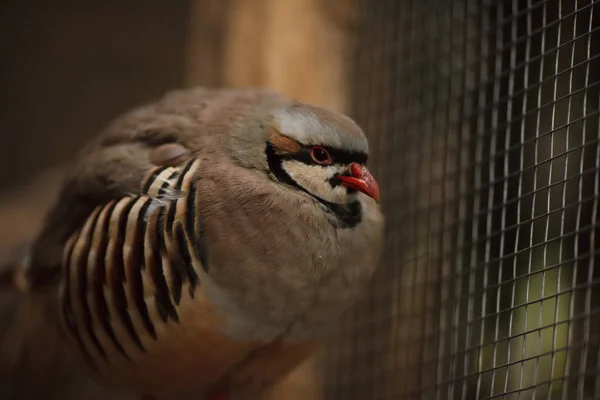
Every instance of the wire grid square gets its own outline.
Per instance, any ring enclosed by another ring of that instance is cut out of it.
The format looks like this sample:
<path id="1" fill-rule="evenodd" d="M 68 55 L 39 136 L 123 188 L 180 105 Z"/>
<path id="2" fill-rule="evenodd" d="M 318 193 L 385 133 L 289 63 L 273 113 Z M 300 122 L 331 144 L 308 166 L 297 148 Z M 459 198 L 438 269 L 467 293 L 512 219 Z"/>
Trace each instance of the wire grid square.
<path id="1" fill-rule="evenodd" d="M 327 351 L 324 363 L 326 399 L 585 399 L 600 398 L 600 267 L 598 263 L 598 196 L 600 181 L 600 14 L 600 1 L 381 0 L 364 2 L 355 78 L 355 117 L 365 130 L 371 141 L 371 166 L 380 182 L 387 223 L 384 255 L 368 296 L 351 311 Z"/>

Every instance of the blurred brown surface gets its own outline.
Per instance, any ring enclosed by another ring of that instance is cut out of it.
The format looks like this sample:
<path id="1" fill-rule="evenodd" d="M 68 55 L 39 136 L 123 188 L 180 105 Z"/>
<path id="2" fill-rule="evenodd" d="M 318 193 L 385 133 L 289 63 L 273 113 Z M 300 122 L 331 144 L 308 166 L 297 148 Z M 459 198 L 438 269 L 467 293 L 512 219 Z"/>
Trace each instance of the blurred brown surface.
<path id="1" fill-rule="evenodd" d="M 264 0 L 249 2 L 242 0 L 230 1 L 231 7 L 228 23 L 228 38 L 225 44 L 223 80 L 226 84 L 233 86 L 267 86 L 300 100 L 342 111 L 348 111 L 349 99 L 349 69 L 352 65 L 353 39 L 355 32 L 358 2 L 354 0 L 292 0 L 288 1 Z"/>
<path id="2" fill-rule="evenodd" d="M 0 5 L 0 51 L 2 55 L 0 66 L 0 119 L 2 126 L 0 137 L 0 191 L 13 187 L 39 170 L 65 161 L 90 137 L 111 119 L 128 108 L 157 96 L 165 90 L 183 85 L 188 1 L 167 2 L 155 0 L 121 2 L 117 0 L 101 1 L 65 1 L 4 0 Z"/>

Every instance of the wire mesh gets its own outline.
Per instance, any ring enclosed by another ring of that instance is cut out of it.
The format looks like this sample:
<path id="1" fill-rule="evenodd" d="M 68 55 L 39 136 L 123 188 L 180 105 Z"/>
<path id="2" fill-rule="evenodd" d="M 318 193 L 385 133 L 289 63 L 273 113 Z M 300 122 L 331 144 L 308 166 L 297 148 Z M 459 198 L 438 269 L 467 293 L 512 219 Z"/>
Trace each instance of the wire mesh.
<path id="1" fill-rule="evenodd" d="M 354 116 L 370 136 L 372 167 L 380 182 L 387 221 L 384 256 L 370 292 L 343 323 L 341 335 L 328 346 L 325 368 L 326 399 L 600 399 L 600 285 L 598 203 L 600 179 L 600 1 L 567 1 L 383 0 L 364 1 L 356 67 Z"/>

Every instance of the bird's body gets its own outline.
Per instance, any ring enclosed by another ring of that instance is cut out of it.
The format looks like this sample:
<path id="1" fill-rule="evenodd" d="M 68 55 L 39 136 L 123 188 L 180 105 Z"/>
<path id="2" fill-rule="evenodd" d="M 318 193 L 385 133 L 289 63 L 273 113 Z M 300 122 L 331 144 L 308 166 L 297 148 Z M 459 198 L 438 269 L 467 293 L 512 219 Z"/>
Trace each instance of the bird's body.
<path id="1" fill-rule="evenodd" d="M 99 382 L 133 392 L 168 398 L 188 394 L 196 395 L 220 387 L 260 390 L 273 383 L 310 354 L 316 343 L 363 292 L 378 262 L 383 218 L 374 199 L 378 199 L 377 185 L 363 165 L 369 152 L 363 132 L 346 116 L 289 100 L 266 90 L 211 90 L 199 88 L 170 93 L 159 101 L 130 112 L 111 125 L 77 158 L 60 195 L 28 257 L 28 276 L 32 286 L 50 288 L 66 336 Z"/>

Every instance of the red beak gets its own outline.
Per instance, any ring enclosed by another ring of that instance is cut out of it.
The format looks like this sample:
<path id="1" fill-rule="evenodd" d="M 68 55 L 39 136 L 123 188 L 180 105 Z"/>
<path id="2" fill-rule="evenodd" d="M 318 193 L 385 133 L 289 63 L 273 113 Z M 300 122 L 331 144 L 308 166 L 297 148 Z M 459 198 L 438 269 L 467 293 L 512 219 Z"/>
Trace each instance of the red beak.
<path id="1" fill-rule="evenodd" d="M 357 163 L 352 163 L 350 166 L 350 175 L 339 175 L 337 178 L 341 181 L 341 185 L 361 192 L 374 199 L 379 204 L 379 186 L 372 174 L 363 166 Z"/>

